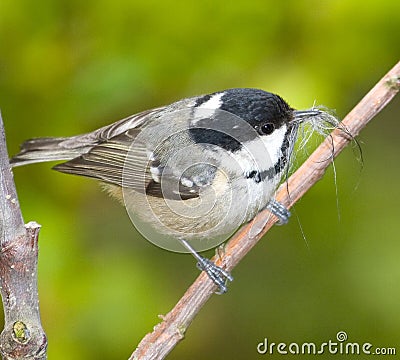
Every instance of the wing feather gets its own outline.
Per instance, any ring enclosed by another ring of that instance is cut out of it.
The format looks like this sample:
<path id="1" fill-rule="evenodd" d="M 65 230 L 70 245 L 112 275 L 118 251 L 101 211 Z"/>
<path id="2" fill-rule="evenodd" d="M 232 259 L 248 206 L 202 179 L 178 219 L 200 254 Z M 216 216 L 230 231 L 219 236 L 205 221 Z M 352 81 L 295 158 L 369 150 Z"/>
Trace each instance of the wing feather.
<path id="1" fill-rule="evenodd" d="M 143 159 L 146 153 L 145 145 L 140 146 L 139 142 L 135 148 L 132 148 L 132 143 L 138 134 L 137 129 L 131 129 L 122 134 L 93 147 L 89 152 L 64 163 L 54 166 L 55 170 L 65 173 L 79 175 L 94 178 L 104 182 L 120 186 L 128 187 L 155 197 L 167 197 L 173 199 L 184 199 L 194 198 L 199 196 L 199 187 L 194 185 L 190 187 L 183 185 L 181 179 L 177 178 L 172 170 L 167 167 L 162 167 L 160 159 L 154 158 Z M 155 177 L 151 170 L 156 168 L 159 176 Z M 177 185 L 177 191 L 164 191 Z M 162 186 L 160 181 L 164 182 Z"/>

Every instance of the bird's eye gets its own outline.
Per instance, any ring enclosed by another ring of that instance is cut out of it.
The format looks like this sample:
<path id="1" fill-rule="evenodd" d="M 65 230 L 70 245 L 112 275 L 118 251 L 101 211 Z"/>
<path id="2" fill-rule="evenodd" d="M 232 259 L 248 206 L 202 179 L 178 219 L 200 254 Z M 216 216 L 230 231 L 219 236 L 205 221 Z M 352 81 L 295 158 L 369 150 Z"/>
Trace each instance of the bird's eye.
<path id="1" fill-rule="evenodd" d="M 260 129 L 262 134 L 266 135 L 270 135 L 275 129 L 275 127 L 273 123 L 266 123 L 262 125 Z"/>

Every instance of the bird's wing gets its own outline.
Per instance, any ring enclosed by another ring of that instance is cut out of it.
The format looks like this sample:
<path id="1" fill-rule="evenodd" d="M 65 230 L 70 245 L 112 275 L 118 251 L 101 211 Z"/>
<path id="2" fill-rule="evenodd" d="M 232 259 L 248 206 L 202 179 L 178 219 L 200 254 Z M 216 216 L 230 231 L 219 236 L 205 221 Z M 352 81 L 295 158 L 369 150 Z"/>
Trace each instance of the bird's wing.
<path id="1" fill-rule="evenodd" d="M 202 175 L 207 174 L 207 180 L 215 174 L 215 168 L 204 164 L 191 166 L 190 160 L 193 156 L 188 157 L 187 152 L 182 151 L 185 165 L 171 165 L 170 158 L 174 152 L 184 149 L 188 144 L 188 139 L 185 135 L 186 131 L 179 131 L 175 133 L 174 129 L 170 128 L 172 112 L 164 117 L 164 108 L 142 113 L 133 118 L 128 118 L 90 134 L 92 143 L 96 143 L 87 152 L 64 163 L 55 166 L 54 169 L 61 172 L 95 178 L 104 182 L 130 188 L 147 194 L 151 196 L 175 199 L 188 199 L 198 197 L 201 189 L 210 184 L 202 180 Z M 145 124 L 160 123 L 162 128 L 157 134 L 159 128 L 155 127 L 143 136 L 139 136 L 143 130 L 148 131 Z M 183 174 L 186 167 L 190 167 L 190 171 Z M 157 140 L 162 140 L 166 131 L 165 142 Z M 174 123 L 185 120 L 174 119 Z M 173 144 L 169 143 L 173 136 Z M 153 134 L 156 140 L 152 139 Z M 153 141 L 153 145 L 148 144 Z M 202 156 L 198 154 L 198 159 Z"/>

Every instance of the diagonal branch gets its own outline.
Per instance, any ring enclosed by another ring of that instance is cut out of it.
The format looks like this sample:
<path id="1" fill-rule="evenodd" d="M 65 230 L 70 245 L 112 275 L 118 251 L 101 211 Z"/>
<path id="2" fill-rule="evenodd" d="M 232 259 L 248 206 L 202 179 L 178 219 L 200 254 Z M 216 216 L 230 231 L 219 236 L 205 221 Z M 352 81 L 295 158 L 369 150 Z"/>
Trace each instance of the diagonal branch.
<path id="1" fill-rule="evenodd" d="M 0 240 L 0 287 L 5 317 L 5 325 L 0 337 L 0 352 L 3 358 L 8 360 L 27 359 L 31 360 L 38 359 L 46 359 L 47 339 L 41 325 L 38 302 L 37 277 L 38 237 L 40 226 L 35 221 L 24 225 L 11 170 L 8 156 L 2 119 L 0 114 Z"/>
<path id="2" fill-rule="evenodd" d="M 154 327 L 153 332 L 146 335 L 129 359 L 164 359 L 168 354 L 184 336 L 186 330 L 202 307 L 215 291 L 215 284 L 202 272 L 171 311 L 163 317 L 163 321 Z M 276 199 L 288 208 L 293 206 L 317 181 L 321 179 L 332 160 L 348 145 L 352 138 L 339 130 L 335 130 L 311 155 L 295 173 L 279 188 Z M 363 127 L 387 105 L 400 89 L 400 61 L 385 75 L 344 119 L 341 123 L 354 138 L 359 133 Z M 278 220 L 266 210 L 265 210 L 249 223 L 242 227 L 238 233 L 230 240 L 225 248 L 224 255 L 213 259 L 217 265 L 223 266 L 230 272 L 272 226 Z M 332 146 L 335 152 L 332 157 Z"/>

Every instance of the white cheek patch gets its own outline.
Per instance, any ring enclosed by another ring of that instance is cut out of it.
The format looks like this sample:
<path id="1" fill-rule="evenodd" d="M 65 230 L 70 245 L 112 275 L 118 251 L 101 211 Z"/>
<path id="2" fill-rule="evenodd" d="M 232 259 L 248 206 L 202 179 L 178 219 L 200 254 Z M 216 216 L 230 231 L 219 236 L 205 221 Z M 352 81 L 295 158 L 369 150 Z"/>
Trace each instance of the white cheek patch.
<path id="1" fill-rule="evenodd" d="M 281 148 L 283 144 L 287 130 L 287 126 L 285 124 L 280 127 L 280 128 L 275 130 L 272 134 L 268 135 L 265 135 L 261 136 L 261 138 L 266 148 L 267 149 L 273 165 L 275 165 L 278 161 L 282 154 L 281 153 Z"/>
<path id="2" fill-rule="evenodd" d="M 243 169 L 250 172 L 256 169 L 263 171 L 275 166 L 281 156 L 281 148 L 286 135 L 287 127 L 286 125 L 282 125 L 279 129 L 276 129 L 271 135 L 262 135 L 251 141 L 244 144 L 244 151 L 240 153 L 240 163 L 243 164 Z"/>
<path id="3" fill-rule="evenodd" d="M 222 99 L 221 101 L 222 96 L 226 93 L 223 92 L 222 93 L 214 94 L 210 99 L 199 106 L 196 108 L 201 109 L 205 109 L 214 110 L 219 109 L 222 104 Z"/>

